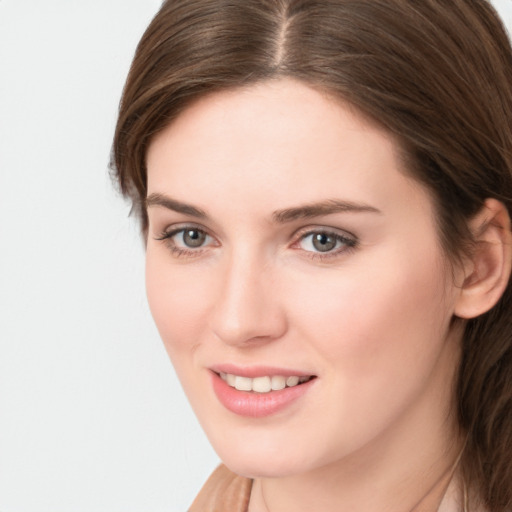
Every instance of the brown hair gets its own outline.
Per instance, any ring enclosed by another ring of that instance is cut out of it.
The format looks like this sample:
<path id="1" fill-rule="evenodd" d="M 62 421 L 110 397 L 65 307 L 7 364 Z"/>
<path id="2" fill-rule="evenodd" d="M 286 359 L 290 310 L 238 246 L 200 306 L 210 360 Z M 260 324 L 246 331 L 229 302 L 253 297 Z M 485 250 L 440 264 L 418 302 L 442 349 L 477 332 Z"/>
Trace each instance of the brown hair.
<path id="1" fill-rule="evenodd" d="M 507 35 L 495 11 L 486 0 L 174 0 L 165 2 L 140 41 L 123 94 L 112 154 L 112 168 L 122 192 L 131 199 L 147 235 L 145 156 L 150 141 L 194 100 L 211 92 L 280 77 L 292 77 L 341 97 L 396 135 L 406 152 L 409 172 L 431 191 L 436 202 L 441 240 L 449 256 L 459 255 L 469 238 L 466 221 L 481 208 L 485 199 L 493 196 L 503 202 L 512 215 L 512 53 Z M 468 439 L 462 459 L 463 477 L 491 512 L 512 511 L 512 287 L 510 282 L 499 303 L 488 313 L 466 323 L 457 392 L 459 422 Z"/>

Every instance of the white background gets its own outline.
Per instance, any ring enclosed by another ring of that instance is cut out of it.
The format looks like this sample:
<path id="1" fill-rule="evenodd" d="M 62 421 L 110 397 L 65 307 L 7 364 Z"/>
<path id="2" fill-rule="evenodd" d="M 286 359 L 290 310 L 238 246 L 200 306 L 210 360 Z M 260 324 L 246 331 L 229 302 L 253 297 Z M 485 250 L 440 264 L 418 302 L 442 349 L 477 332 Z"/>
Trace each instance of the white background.
<path id="1" fill-rule="evenodd" d="M 0 512 L 184 512 L 217 462 L 180 389 L 148 311 L 144 293 L 144 255 L 136 223 L 128 218 L 129 208 L 113 191 L 106 171 L 120 92 L 138 39 L 161 3 L 157 0 L 0 0 Z M 508 25 L 512 25 L 512 0 L 494 0 Z"/>

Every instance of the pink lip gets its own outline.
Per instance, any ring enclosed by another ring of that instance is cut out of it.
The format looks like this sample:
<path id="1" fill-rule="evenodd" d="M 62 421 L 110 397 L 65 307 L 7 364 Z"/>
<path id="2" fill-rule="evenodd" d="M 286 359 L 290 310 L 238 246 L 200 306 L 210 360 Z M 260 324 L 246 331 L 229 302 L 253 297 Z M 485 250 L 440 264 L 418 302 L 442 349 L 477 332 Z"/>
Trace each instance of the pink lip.
<path id="1" fill-rule="evenodd" d="M 299 370 L 289 369 L 267 366 L 260 366 L 242 367 L 231 364 L 221 364 L 210 367 L 210 370 L 216 373 L 224 373 L 236 375 L 244 377 L 252 378 L 264 376 L 281 376 L 285 377 L 296 376 L 300 377 L 313 375 L 313 373 L 306 373 Z"/>
<path id="2" fill-rule="evenodd" d="M 284 409 L 303 396 L 311 389 L 317 379 L 313 379 L 302 384 L 276 391 L 271 391 L 267 393 L 260 393 L 240 391 L 230 386 L 216 373 L 212 372 L 212 381 L 213 389 L 218 399 L 223 406 L 230 411 L 238 415 L 247 417 L 260 418 L 272 415 Z M 287 376 L 282 373 L 276 373 L 270 374 L 261 372 L 254 376 L 269 375 L 280 375 Z M 237 375 L 244 376 L 250 375 L 237 373 Z"/>

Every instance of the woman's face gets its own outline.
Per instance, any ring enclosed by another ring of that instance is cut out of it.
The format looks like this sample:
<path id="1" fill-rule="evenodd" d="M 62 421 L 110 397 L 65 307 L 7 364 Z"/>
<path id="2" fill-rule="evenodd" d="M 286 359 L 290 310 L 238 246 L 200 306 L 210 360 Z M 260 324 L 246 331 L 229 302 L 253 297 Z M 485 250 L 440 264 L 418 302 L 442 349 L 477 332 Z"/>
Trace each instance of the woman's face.
<path id="1" fill-rule="evenodd" d="M 453 377 L 458 361 L 459 336 L 449 327 L 459 292 L 438 240 L 432 202 L 424 188 L 404 174 L 394 139 L 352 109 L 298 82 L 282 80 L 212 95 L 197 102 L 154 139 L 147 154 L 149 231 L 147 243 L 147 291 L 152 314 L 189 400 L 218 455 L 237 473 L 254 476 L 282 476 L 374 458 L 398 442 L 411 448 L 448 428 Z"/>

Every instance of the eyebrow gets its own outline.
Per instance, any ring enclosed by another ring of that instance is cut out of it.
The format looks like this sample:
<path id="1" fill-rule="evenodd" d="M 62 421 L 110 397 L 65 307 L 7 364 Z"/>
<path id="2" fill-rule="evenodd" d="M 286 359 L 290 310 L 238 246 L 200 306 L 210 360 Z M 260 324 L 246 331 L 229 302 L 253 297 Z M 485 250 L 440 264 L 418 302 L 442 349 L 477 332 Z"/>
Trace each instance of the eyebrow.
<path id="1" fill-rule="evenodd" d="M 372 213 L 381 214 L 382 212 L 376 208 L 368 205 L 333 199 L 323 201 L 274 211 L 272 215 L 272 220 L 276 223 L 282 224 L 302 219 L 307 219 L 325 215 L 348 212 L 351 213 Z M 209 218 L 205 211 L 192 205 L 181 202 L 159 193 L 152 193 L 145 199 L 144 204 L 146 209 L 151 207 L 158 206 L 180 213 L 203 219 Z"/>
<path id="2" fill-rule="evenodd" d="M 334 199 L 330 199 L 321 202 L 275 211 L 272 216 L 273 221 L 277 223 L 286 223 L 301 219 L 306 219 L 330 214 L 350 212 L 351 213 L 371 213 L 382 214 L 382 212 L 376 208 L 369 205 L 356 203 Z"/>
<path id="3" fill-rule="evenodd" d="M 150 207 L 159 206 L 181 213 L 192 216 L 197 218 L 204 219 L 208 217 L 204 211 L 196 207 L 176 200 L 164 195 L 156 193 L 151 193 L 144 201 L 144 205 L 147 210 Z"/>

